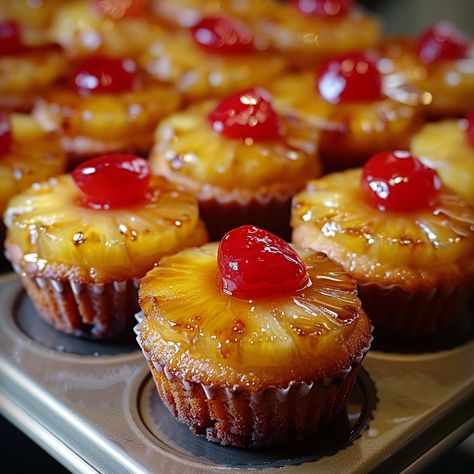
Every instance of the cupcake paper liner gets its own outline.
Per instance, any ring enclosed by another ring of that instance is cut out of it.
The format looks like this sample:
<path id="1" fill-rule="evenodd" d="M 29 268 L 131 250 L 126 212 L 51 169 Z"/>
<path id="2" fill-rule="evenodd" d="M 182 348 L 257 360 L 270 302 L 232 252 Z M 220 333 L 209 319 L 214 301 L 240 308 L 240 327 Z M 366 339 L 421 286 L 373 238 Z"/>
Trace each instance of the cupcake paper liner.
<path id="1" fill-rule="evenodd" d="M 76 336 L 92 339 L 112 339 L 122 335 L 133 326 L 133 316 L 139 308 L 138 303 L 138 293 L 139 279 L 132 279 L 124 281 L 115 281 L 104 284 L 85 284 L 72 280 L 56 280 L 40 277 L 31 277 L 21 272 L 19 267 L 14 270 L 21 275 L 23 285 L 38 312 L 43 319 L 60 331 Z"/>
<path id="2" fill-rule="evenodd" d="M 224 445 L 244 447 L 265 447 L 297 442 L 319 432 L 344 408 L 345 402 L 353 387 L 363 359 L 370 346 L 371 341 L 354 360 L 352 364 L 331 378 L 319 378 L 310 382 L 292 383 L 283 388 L 270 386 L 256 393 L 236 387 L 230 388 L 218 385 L 206 385 L 201 383 L 187 381 L 174 376 L 169 370 L 152 359 L 149 353 L 141 346 L 139 324 L 134 329 L 137 336 L 137 340 L 148 363 L 158 392 L 163 402 L 175 418 L 187 425 L 194 434 L 205 436 L 208 440 Z M 140 323 L 143 318 L 143 313 L 137 313 L 136 318 Z"/>
<path id="3" fill-rule="evenodd" d="M 429 290 L 407 291 L 397 285 L 384 286 L 376 283 L 358 283 L 359 293 L 364 309 L 374 325 L 375 339 L 396 342 L 405 342 L 424 339 L 438 332 L 454 323 L 460 316 L 462 311 L 466 305 L 473 288 L 472 281 L 456 286 L 441 285 L 435 289 Z"/>

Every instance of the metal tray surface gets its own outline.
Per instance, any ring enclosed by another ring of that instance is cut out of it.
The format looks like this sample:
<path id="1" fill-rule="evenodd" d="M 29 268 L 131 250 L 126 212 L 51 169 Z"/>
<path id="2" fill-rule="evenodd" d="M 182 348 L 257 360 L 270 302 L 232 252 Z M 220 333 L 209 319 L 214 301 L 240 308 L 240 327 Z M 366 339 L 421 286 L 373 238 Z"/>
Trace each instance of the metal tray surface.
<path id="1" fill-rule="evenodd" d="M 15 275 L 4 275 L 0 280 L 0 412 L 74 472 L 129 473 L 193 473 L 262 471 L 299 473 L 320 472 L 415 472 L 474 430 L 474 361 L 473 320 L 467 311 L 463 321 L 435 346 L 417 347 L 417 353 L 370 351 L 364 363 L 364 369 L 343 413 L 319 436 L 302 444 L 274 450 L 247 450 L 219 446 L 193 436 L 185 427 L 174 420 L 161 403 L 154 389 L 145 360 L 133 339 L 105 344 L 68 337 L 54 330 L 39 318 Z"/>

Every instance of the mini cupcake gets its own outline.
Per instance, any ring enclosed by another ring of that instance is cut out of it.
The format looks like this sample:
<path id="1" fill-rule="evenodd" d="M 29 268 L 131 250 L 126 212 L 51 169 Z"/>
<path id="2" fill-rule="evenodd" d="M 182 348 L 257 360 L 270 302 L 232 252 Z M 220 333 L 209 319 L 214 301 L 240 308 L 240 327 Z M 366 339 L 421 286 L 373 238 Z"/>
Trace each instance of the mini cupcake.
<path id="1" fill-rule="evenodd" d="M 319 176 L 320 170 L 317 154 L 317 132 L 303 125 L 300 121 L 278 116 L 272 107 L 271 99 L 265 90 L 258 88 L 236 93 L 219 103 L 213 102 L 203 103 L 169 117 L 162 122 L 155 133 L 155 144 L 150 158 L 153 171 L 166 177 L 171 181 L 181 184 L 197 195 L 202 215 L 212 239 L 218 240 L 230 229 L 248 223 L 258 225 L 285 237 L 289 236 L 289 218 L 291 197 L 303 188 L 308 179 Z"/>
<path id="2" fill-rule="evenodd" d="M 133 60 L 94 56 L 80 62 L 70 76 L 69 83 L 63 83 L 45 93 L 34 109 L 35 116 L 45 129 L 58 131 L 61 137 L 62 145 L 73 163 L 100 153 L 127 153 L 147 154 L 153 142 L 153 132 L 160 119 L 178 109 L 180 102 L 180 96 L 172 87 L 159 83 L 137 70 Z"/>
<path id="3" fill-rule="evenodd" d="M 404 151 L 381 153 L 372 158 L 363 168 L 333 174 L 309 183 L 307 189 L 294 198 L 292 222 L 294 242 L 298 245 L 322 251 L 338 262 L 358 281 L 360 294 L 364 307 L 374 324 L 376 337 L 399 342 L 425 338 L 447 327 L 459 317 L 472 289 L 474 280 L 474 207 L 442 185 L 437 173 Z"/>
<path id="4" fill-rule="evenodd" d="M 125 155 L 104 156 L 87 162 L 74 171 L 73 175 L 64 175 L 36 185 L 11 200 L 5 214 L 5 223 L 7 228 L 6 255 L 21 278 L 24 286 L 40 315 L 57 329 L 73 335 L 99 339 L 112 338 L 130 329 L 134 313 L 137 309 L 137 281 L 163 257 L 189 245 L 200 245 L 206 241 L 206 233 L 198 218 L 198 208 L 194 197 L 158 177 L 150 177 L 147 162 L 140 158 Z"/>
<path id="5" fill-rule="evenodd" d="M 306 66 L 308 62 L 313 64 L 322 58 L 351 51 L 363 49 L 376 44 L 380 33 L 380 23 L 373 17 L 359 9 L 353 7 L 353 0 L 295 0 L 291 2 L 280 2 L 273 0 L 263 0 L 245 1 L 237 0 L 223 1 L 207 0 L 203 1 L 191 0 L 156 0 L 153 4 L 155 11 L 167 20 L 185 27 L 193 26 L 205 16 L 214 15 L 231 15 L 240 18 L 248 24 L 259 42 L 264 43 L 285 54 L 292 63 Z"/>
<path id="6" fill-rule="evenodd" d="M 53 39 L 64 48 L 68 55 L 75 58 L 93 55 L 103 55 L 111 57 L 126 57 L 137 58 L 155 38 L 161 34 L 162 28 L 150 14 L 146 0 L 129 0 L 121 1 L 99 0 L 82 0 L 67 3 L 58 9 L 51 26 L 50 32 Z"/>
<path id="7" fill-rule="evenodd" d="M 427 124 L 412 138 L 411 149 L 414 155 L 419 156 L 421 161 L 438 172 L 444 183 L 474 205 L 474 109 L 465 120 L 447 120 L 440 122 Z"/>
<path id="8" fill-rule="evenodd" d="M 158 392 L 166 406 L 178 420 L 187 424 L 193 433 L 220 444 L 244 447 L 261 447 L 297 442 L 323 429 L 343 407 L 356 379 L 358 370 L 371 341 L 371 326 L 357 296 L 357 285 L 339 266 L 321 253 L 296 250 L 276 236 L 251 225 L 230 231 L 221 242 L 186 250 L 161 260 L 160 265 L 146 275 L 140 286 L 140 304 L 143 310 L 141 323 L 136 329 L 139 343 L 149 364 Z"/>
<path id="9" fill-rule="evenodd" d="M 253 86 L 267 86 L 284 71 L 286 62 L 283 58 L 267 51 L 255 42 L 249 29 L 241 22 L 230 18 L 214 16 L 204 18 L 186 32 L 164 34 L 153 42 L 141 59 L 142 66 L 153 76 L 162 81 L 171 83 L 190 100 L 207 98 L 222 97 L 235 91 Z"/>
<path id="10" fill-rule="evenodd" d="M 454 116 L 464 116 L 470 108 L 474 107 L 474 48 L 470 40 L 452 25 L 448 23 L 440 23 L 424 32 L 419 38 L 399 39 L 388 40 L 377 47 L 380 69 L 394 81 L 413 85 L 429 94 L 432 99 L 427 103 L 426 110 L 429 115 L 436 118 Z"/>
<path id="11" fill-rule="evenodd" d="M 0 216 L 4 214 L 9 199 L 34 183 L 45 180 L 52 176 L 63 173 L 66 167 L 66 157 L 61 148 L 58 137 L 54 134 L 44 132 L 32 118 L 25 114 L 13 114 L 9 117 L 5 112 L 0 110 Z M 3 254 L 4 228 L 3 223 L 0 219 L 0 263 L 3 263 Z"/>
<path id="12" fill-rule="evenodd" d="M 27 42 L 28 38 L 24 36 L 23 27 L 20 23 L 12 21 L 0 21 L 0 106 L 15 111 L 29 111 L 32 107 L 36 98 L 46 90 L 56 81 L 65 75 L 68 64 L 64 54 L 58 46 L 52 45 L 37 46 Z"/>

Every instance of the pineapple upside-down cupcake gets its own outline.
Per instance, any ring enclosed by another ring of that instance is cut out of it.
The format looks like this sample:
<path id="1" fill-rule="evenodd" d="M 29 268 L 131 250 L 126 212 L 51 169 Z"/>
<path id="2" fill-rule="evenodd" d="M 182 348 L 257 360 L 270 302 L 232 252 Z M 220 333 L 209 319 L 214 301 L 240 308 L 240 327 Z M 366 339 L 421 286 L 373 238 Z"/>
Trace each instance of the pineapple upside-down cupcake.
<path id="1" fill-rule="evenodd" d="M 166 118 L 155 132 L 155 144 L 150 157 L 153 172 L 166 176 L 170 181 L 184 185 L 197 196 L 202 216 L 213 240 L 218 240 L 229 230 L 242 224 L 254 224 L 285 237 L 289 236 L 289 221 L 291 197 L 305 186 L 306 180 L 320 175 L 320 166 L 317 154 L 317 132 L 298 121 L 280 116 L 273 110 L 270 97 L 264 89 L 256 88 L 236 93 L 219 103 L 211 101 L 200 104 Z"/>
<path id="2" fill-rule="evenodd" d="M 53 133 L 44 132 L 29 115 L 16 113 L 9 115 L 0 109 L 0 266 L 6 263 L 3 254 L 3 245 L 5 234 L 5 227 L 1 218 L 6 208 L 9 199 L 32 184 L 64 172 L 66 167 L 66 157 L 60 145 L 58 137 Z"/>
<path id="3" fill-rule="evenodd" d="M 294 242 L 301 247 L 320 250 L 341 264 L 358 282 L 360 295 L 364 308 L 374 324 L 376 337 L 399 342 L 425 338 L 453 323 L 460 315 L 474 285 L 474 207 L 443 185 L 436 172 L 421 163 L 406 152 L 382 152 L 368 161 L 364 168 L 333 174 L 309 183 L 307 189 L 294 198 L 292 222 Z"/>
<path id="4" fill-rule="evenodd" d="M 162 256 L 170 254 L 190 245 L 200 245 L 207 240 L 206 232 L 199 220 L 196 199 L 190 194 L 182 191 L 162 178 L 150 176 L 147 162 L 141 158 L 123 155 L 101 157 L 88 161 L 76 169 L 72 175 L 63 175 L 35 185 L 11 200 L 5 214 L 5 223 L 7 228 L 6 255 L 21 278 L 24 286 L 40 315 L 57 329 L 73 335 L 99 339 L 112 338 L 131 328 L 133 316 L 137 309 L 137 288 L 140 278 L 157 263 Z"/>
<path id="5" fill-rule="evenodd" d="M 56 81 L 65 75 L 68 63 L 61 49 L 55 45 L 45 45 L 37 46 L 28 43 L 23 32 L 23 25 L 13 21 L 0 21 L 0 106 L 15 111 L 29 111 L 32 107 L 36 98 L 46 90 Z"/>
<path id="6" fill-rule="evenodd" d="M 153 132 L 161 118 L 178 109 L 180 102 L 180 95 L 171 87 L 156 81 L 137 69 L 134 61 L 130 59 L 122 59 L 99 56 L 93 56 L 79 62 L 70 76 L 68 82 L 60 84 L 43 95 L 36 105 L 34 115 L 45 129 L 58 131 L 62 144 L 73 164 L 88 157 L 104 153 L 128 153 L 147 154 L 153 142 Z"/>
<path id="7" fill-rule="evenodd" d="M 236 0 L 224 1 L 206 0 L 202 1 L 192 0 L 155 0 L 153 4 L 156 12 L 171 22 L 189 27 L 201 21 L 203 17 L 213 15 L 231 15 L 242 19 L 250 27 L 259 43 L 267 45 L 286 55 L 288 60 L 294 64 L 306 67 L 308 63 L 312 64 L 328 56 L 366 48 L 376 44 L 380 33 L 380 24 L 374 17 L 353 6 L 353 0 L 296 0 L 289 2 L 279 2 L 275 0 L 258 0 L 248 1 Z"/>
<path id="8" fill-rule="evenodd" d="M 361 53 L 353 53 L 328 60 L 316 69 L 316 74 L 311 71 L 290 75 L 276 82 L 272 89 L 276 108 L 284 113 L 301 118 L 310 125 L 321 130 L 320 149 L 322 159 L 327 170 L 343 169 L 361 165 L 373 154 L 382 150 L 408 146 L 411 135 L 423 124 L 419 105 L 424 99 L 424 95 L 415 91 L 407 92 L 401 87 L 391 88 L 384 83 L 375 63 L 368 55 Z"/>
<path id="9" fill-rule="evenodd" d="M 244 226 L 228 233 L 221 242 L 185 250 L 163 260 L 142 279 L 139 294 L 143 312 L 140 325 L 136 328 L 137 338 L 147 360 L 159 393 L 164 403 L 175 417 L 188 425 L 192 432 L 216 443 L 245 447 L 261 447 L 297 442 L 323 429 L 343 407 L 353 386 L 362 360 L 371 343 L 371 324 L 361 307 L 356 282 L 347 275 L 340 266 L 319 252 L 297 250 L 275 235 L 253 226 Z"/>
<path id="10" fill-rule="evenodd" d="M 267 86 L 284 71 L 286 63 L 284 58 L 266 50 L 255 42 L 249 29 L 241 22 L 231 18 L 214 16 L 204 18 L 194 26 L 185 31 L 164 34 L 152 42 L 140 61 L 141 65 L 154 77 L 162 81 L 172 83 L 188 100 L 221 97 L 237 90 L 254 86 Z"/>
<path id="11" fill-rule="evenodd" d="M 412 85 L 428 93 L 431 99 L 426 105 L 426 112 L 431 116 L 436 118 L 454 116 L 464 116 L 474 105 L 474 46 L 470 39 L 452 25 L 448 23 L 440 23 L 422 33 L 418 38 L 389 39 L 376 48 L 379 58 L 378 62 L 383 73 L 389 76 L 394 83 L 399 82 Z"/>
<path id="12" fill-rule="evenodd" d="M 99 54 L 114 57 L 126 57 L 137 58 L 155 38 L 162 33 L 162 28 L 150 13 L 147 0 L 81 0 L 69 2 L 58 9 L 51 26 L 50 31 L 52 38 L 63 47 L 68 55 L 75 58 Z"/>
<path id="13" fill-rule="evenodd" d="M 416 156 L 429 167 L 436 169 L 445 184 L 469 201 L 474 204 L 474 109 L 466 119 L 446 120 L 425 125 L 413 138 L 411 144 L 411 151 Z"/>

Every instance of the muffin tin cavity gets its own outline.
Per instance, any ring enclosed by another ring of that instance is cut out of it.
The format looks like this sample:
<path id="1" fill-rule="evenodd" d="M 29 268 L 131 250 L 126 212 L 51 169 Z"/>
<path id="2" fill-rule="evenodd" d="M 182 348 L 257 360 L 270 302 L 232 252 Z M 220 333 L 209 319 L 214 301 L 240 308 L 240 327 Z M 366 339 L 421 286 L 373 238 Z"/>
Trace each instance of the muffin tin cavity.
<path id="1" fill-rule="evenodd" d="M 331 456 L 352 444 L 368 426 L 376 407 L 377 399 L 375 385 L 367 372 L 363 368 L 359 373 L 354 389 L 346 403 L 346 407 L 321 434 L 297 445 L 263 449 L 244 449 L 222 446 L 208 441 L 203 437 L 197 437 L 190 432 L 189 428 L 175 419 L 161 401 L 151 378 L 145 380 L 138 395 L 138 411 L 142 421 L 158 445 L 169 452 L 205 466 L 223 466 L 233 468 L 258 469 L 284 467 L 318 460 L 325 456 Z"/>
<path id="2" fill-rule="evenodd" d="M 13 318 L 17 327 L 19 328 L 21 332 L 36 342 L 50 349 L 61 352 L 93 357 L 122 355 L 136 352 L 138 348 L 132 331 L 130 331 L 130 336 L 124 339 L 107 342 L 100 342 L 69 336 L 58 331 L 44 321 L 37 313 L 30 300 L 24 292 L 21 292 L 16 302 L 13 312 Z"/>

